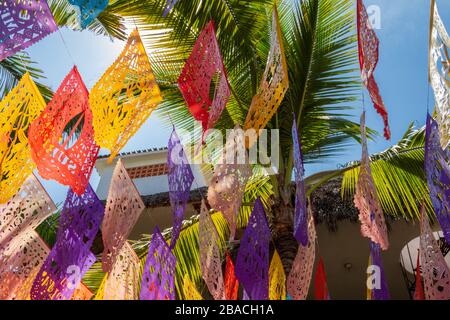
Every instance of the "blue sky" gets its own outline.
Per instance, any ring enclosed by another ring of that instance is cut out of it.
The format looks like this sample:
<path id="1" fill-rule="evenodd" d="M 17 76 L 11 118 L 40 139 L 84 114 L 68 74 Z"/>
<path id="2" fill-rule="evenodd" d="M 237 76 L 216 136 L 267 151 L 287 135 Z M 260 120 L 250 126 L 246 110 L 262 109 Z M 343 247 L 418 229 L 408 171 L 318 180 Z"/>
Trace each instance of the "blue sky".
<path id="1" fill-rule="evenodd" d="M 369 146 L 371 153 L 383 150 L 402 137 L 410 122 L 414 121 L 418 127 L 424 125 L 427 105 L 427 71 L 429 16 L 429 0 L 365 0 L 366 6 L 377 5 L 381 8 L 381 29 L 377 31 L 380 41 L 380 60 L 375 76 L 389 112 L 392 134 L 392 142 L 385 141 L 381 136 Z M 108 38 L 94 35 L 87 31 L 79 32 L 63 28 L 60 33 L 56 32 L 35 45 L 28 50 L 33 60 L 39 62 L 39 67 L 45 71 L 47 79 L 43 81 L 55 91 L 75 62 L 89 90 L 121 52 L 124 43 L 120 41 L 112 41 Z M 130 151 L 155 147 L 166 146 L 170 131 L 154 113 L 122 151 Z M 306 169 L 308 175 L 318 171 L 332 169 L 349 161 L 359 159 L 361 151 L 359 145 L 354 144 L 343 155 L 319 164 L 308 165 Z M 51 181 L 41 180 L 55 202 L 63 202 L 68 188 Z M 369 102 L 369 97 L 365 94 L 368 126 L 382 132 L 382 120 L 376 113 Z M 450 29 L 450 0 L 436 0 L 447 29 Z M 95 189 L 98 182 L 98 176 L 94 172 L 91 182 Z M 359 121 L 360 109 L 354 112 L 356 122 Z M 430 108 L 433 104 L 433 95 L 430 90 Z"/>

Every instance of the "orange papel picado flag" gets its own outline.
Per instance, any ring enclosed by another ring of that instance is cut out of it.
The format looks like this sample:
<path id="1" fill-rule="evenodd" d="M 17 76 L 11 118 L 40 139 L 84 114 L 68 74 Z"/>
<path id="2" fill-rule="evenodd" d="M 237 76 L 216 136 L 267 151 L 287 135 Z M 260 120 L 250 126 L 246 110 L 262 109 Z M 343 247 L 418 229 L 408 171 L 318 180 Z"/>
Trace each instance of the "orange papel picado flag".
<path id="1" fill-rule="evenodd" d="M 148 118 L 162 100 L 160 90 L 156 82 L 149 60 L 137 29 L 130 34 L 124 50 L 111 67 L 104 74 L 91 91 L 90 96 L 90 102 L 93 115 L 93 121 L 96 143 L 101 147 L 109 149 L 111 154 L 109 159 L 110 163 L 120 151 Z"/>
<path id="2" fill-rule="evenodd" d="M 46 104 L 37 87 L 31 78 L 30 74 L 26 73 L 19 82 L 0 103 L 0 203 L 5 203 L 16 193 L 25 181 L 31 174 L 35 166 L 31 156 L 27 134 L 30 123 L 35 120 L 44 109 Z"/>

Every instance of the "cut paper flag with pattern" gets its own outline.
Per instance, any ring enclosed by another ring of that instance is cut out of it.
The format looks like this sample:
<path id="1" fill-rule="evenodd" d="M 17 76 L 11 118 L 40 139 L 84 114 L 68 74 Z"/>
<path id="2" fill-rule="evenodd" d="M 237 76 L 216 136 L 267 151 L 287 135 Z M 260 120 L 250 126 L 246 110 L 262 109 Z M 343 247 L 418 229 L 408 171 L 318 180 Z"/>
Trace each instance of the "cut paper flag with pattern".
<path id="1" fill-rule="evenodd" d="M 226 144 L 218 163 L 215 167 L 212 180 L 209 184 L 208 193 L 208 202 L 216 211 L 220 211 L 228 223 L 230 230 L 230 238 L 234 239 L 235 235 L 237 219 L 247 183 L 252 175 L 252 170 L 248 160 L 248 155 L 246 151 L 242 150 L 244 145 L 244 132 L 237 124 L 228 136 Z"/>
<path id="2" fill-rule="evenodd" d="M 0 204 L 0 248 L 4 247 L 8 242 L 12 241 L 15 237 L 19 237 L 22 233 L 26 233 L 36 228 L 48 217 L 57 210 L 56 206 L 34 174 L 28 178 L 17 193 L 5 204 Z"/>
<path id="3" fill-rule="evenodd" d="M 93 122 L 96 142 L 100 147 L 109 149 L 111 153 L 108 161 L 111 162 L 157 107 L 158 103 L 162 101 L 160 90 L 156 82 L 149 60 L 137 29 L 135 29 L 130 35 L 123 51 L 114 63 L 108 69 L 90 92 L 90 102 L 93 115 Z"/>
<path id="4" fill-rule="evenodd" d="M 69 3 L 73 5 L 77 12 L 80 25 L 83 30 L 96 19 L 101 12 L 103 12 L 108 5 L 110 0 L 69 0 Z"/>
<path id="5" fill-rule="evenodd" d="M 199 243 L 200 265 L 202 276 L 211 294 L 215 300 L 225 300 L 225 293 L 222 269 L 222 257 L 219 245 L 219 237 L 216 228 L 204 201 L 202 201 L 199 222 Z"/>
<path id="6" fill-rule="evenodd" d="M 50 250 L 36 232 L 32 230 L 27 230 L 17 236 L 11 241 L 0 249 L 0 300 L 25 300 L 29 299 L 32 283 L 40 268 L 46 259 Z"/>
<path id="7" fill-rule="evenodd" d="M 355 205 L 359 211 L 359 219 L 361 223 L 361 232 L 363 236 L 369 238 L 374 242 L 381 245 L 380 246 L 382 250 L 387 250 L 389 246 L 387 231 L 384 215 L 375 186 L 372 175 L 370 160 L 368 152 L 365 119 L 365 112 L 362 113 L 361 120 L 362 150 L 362 157 L 354 201 Z"/>
<path id="8" fill-rule="evenodd" d="M 272 23 L 271 44 L 265 71 L 260 83 L 260 86 L 257 93 L 252 100 L 246 119 L 244 126 L 244 130 L 255 129 L 258 136 L 261 129 L 265 128 L 280 106 L 289 87 L 288 72 L 287 64 L 284 52 L 281 30 L 279 23 L 278 13 L 275 6 L 272 15 Z M 247 146 L 252 148 L 252 145 Z"/>
<path id="9" fill-rule="evenodd" d="M 99 290 L 98 296 L 95 298 L 98 300 L 139 300 L 139 281 L 140 261 L 138 257 L 131 246 L 126 242 L 121 248 L 112 269 L 108 274 L 102 286 Z"/>
<path id="10" fill-rule="evenodd" d="M 421 270 L 420 261 L 420 250 L 417 251 L 419 251 L 417 256 L 416 273 L 415 281 L 416 281 L 415 285 L 414 300 L 425 300 L 425 294 L 423 284 L 422 274 Z"/>
<path id="11" fill-rule="evenodd" d="M 37 166 L 40 175 L 46 179 L 53 179 L 64 185 L 70 186 L 73 191 L 79 195 L 83 195 L 87 186 L 100 148 L 95 144 L 92 123 L 92 115 L 89 104 L 89 94 L 76 67 L 74 67 L 66 77 L 43 112 L 30 126 L 28 135 L 33 159 Z M 70 133 L 66 133 L 68 126 L 72 126 Z M 80 133 L 75 132 L 81 128 Z"/>
<path id="12" fill-rule="evenodd" d="M 269 300 L 286 300 L 286 278 L 284 270 L 279 254 L 275 251 L 272 258 L 269 271 Z"/>
<path id="13" fill-rule="evenodd" d="M 263 205 L 259 197 L 256 201 L 246 229 L 244 235 L 241 240 L 236 265 L 235 274 L 239 281 L 243 286 L 248 296 L 252 300 L 268 300 L 269 296 L 269 244 L 271 235 Z"/>
<path id="14" fill-rule="evenodd" d="M 308 213 L 308 229 L 309 241 L 307 247 L 300 246 L 287 279 L 287 291 L 290 297 L 294 300 L 306 300 L 309 290 L 314 266 L 315 256 L 316 232 L 313 214 L 309 208 Z"/>
<path id="15" fill-rule="evenodd" d="M 159 228 L 155 226 L 143 272 L 140 295 L 140 300 L 175 300 L 175 284 L 174 286 L 175 277 L 176 259 L 164 238 L 161 234 Z"/>
<path id="16" fill-rule="evenodd" d="M 430 226 L 428 217 L 424 205 L 421 211 L 421 225 L 420 248 L 420 259 L 422 263 L 422 274 L 424 281 L 425 300 L 450 300 L 450 271 Z"/>
<path id="17" fill-rule="evenodd" d="M 13 197 L 26 180 L 32 173 L 35 167 L 30 151 L 27 135 L 30 123 L 35 120 L 45 108 L 46 104 L 37 87 L 31 78 L 30 74 L 26 73 L 19 82 L 16 87 L 12 89 L 0 103 L 0 203 L 5 203 L 12 197 Z"/>
<path id="18" fill-rule="evenodd" d="M 104 248 L 102 259 L 102 267 L 105 272 L 111 271 L 121 247 L 125 244 L 129 235 L 145 207 L 140 195 L 120 158 L 115 167 L 111 181 L 108 197 L 106 202 L 105 215 L 102 226 L 102 233 Z"/>
<path id="19" fill-rule="evenodd" d="M 72 296 L 71 300 L 77 301 L 87 300 L 91 300 L 91 299 L 93 296 L 93 292 L 82 282 L 80 282 L 78 286 L 75 290 Z"/>
<path id="20" fill-rule="evenodd" d="M 167 0 L 166 6 L 165 6 L 163 14 L 163 17 L 166 17 L 170 12 L 174 6 L 178 1 L 179 0 Z"/>
<path id="21" fill-rule="evenodd" d="M 448 148 L 450 141 L 450 38 L 443 22 L 441 18 L 434 0 L 432 0 L 431 14 L 432 20 L 430 33 L 429 74 L 431 84 L 435 97 L 435 110 L 440 130 L 441 140 L 441 145 L 443 149 Z"/>
<path id="22" fill-rule="evenodd" d="M 295 205 L 294 228 L 294 235 L 298 242 L 303 246 L 308 246 L 308 231 L 307 210 L 306 195 L 304 183 L 304 168 L 302 151 L 297 129 L 297 125 L 294 114 L 294 118 L 292 130 L 293 146 L 294 168 L 296 189 L 295 198 Z"/>
<path id="23" fill-rule="evenodd" d="M 219 119 L 227 103 L 230 96 L 230 90 L 227 78 L 215 32 L 214 22 L 210 21 L 200 34 L 194 46 L 193 50 L 184 67 L 178 80 L 179 88 L 188 106 L 190 112 L 196 120 L 201 122 L 204 132 L 214 127 L 216 123 Z"/>
<path id="24" fill-rule="evenodd" d="M 183 283 L 183 291 L 185 300 L 195 301 L 196 300 L 203 300 L 203 298 L 199 292 L 198 291 L 194 283 L 190 280 L 188 275 L 187 274 L 184 276 Z"/>
<path id="25" fill-rule="evenodd" d="M 322 257 L 320 257 L 317 267 L 315 275 L 314 284 L 314 292 L 315 300 L 330 300 L 330 296 L 328 288 L 327 279 L 326 275 L 324 262 Z"/>
<path id="26" fill-rule="evenodd" d="M 364 84 L 368 90 L 376 111 L 380 114 L 383 119 L 384 125 L 384 135 L 387 140 L 390 140 L 391 134 L 389 126 L 388 113 L 380 94 L 379 89 L 374 77 L 374 72 L 377 66 L 379 58 L 379 41 L 370 21 L 367 11 L 362 0 L 357 0 L 357 18 L 358 40 L 359 58 L 361 73 L 361 77 Z"/>
<path id="27" fill-rule="evenodd" d="M 369 291 L 368 300 L 389 300 L 390 296 L 384 269 L 382 262 L 381 251 L 380 245 L 371 241 L 370 244 L 370 263 L 368 271 L 368 279 L 367 284 L 371 286 L 368 287 Z"/>
<path id="28" fill-rule="evenodd" d="M 189 200 L 191 187 L 194 180 L 194 176 L 189 163 L 184 152 L 184 150 L 180 140 L 174 128 L 169 140 L 168 147 L 168 162 L 167 160 L 168 171 L 169 196 L 173 214 L 173 227 L 170 247 L 174 248 L 181 231 L 186 205 Z"/>
<path id="29" fill-rule="evenodd" d="M 445 238 L 447 242 L 450 242 L 450 149 L 448 148 L 444 150 L 442 149 L 438 123 L 429 115 L 427 117 L 426 130 L 425 153 L 425 171 L 427 182 L 430 192 L 430 197 L 438 220 L 442 229 Z"/>
<path id="30" fill-rule="evenodd" d="M 59 219 L 59 225 L 55 243 L 49 255 L 34 281 L 31 293 L 31 300 L 69 300 L 78 286 L 83 276 L 90 268 L 96 260 L 95 256 L 90 250 L 97 234 L 104 214 L 104 207 L 102 203 L 89 185 L 82 196 L 78 196 L 73 190 L 69 190 L 66 200 Z"/>
<path id="31" fill-rule="evenodd" d="M 226 256 L 226 260 L 225 273 L 224 280 L 225 290 L 225 294 L 226 300 L 236 300 L 238 299 L 238 295 L 239 283 L 235 275 L 235 268 L 231 257 L 227 251 Z"/>
<path id="32" fill-rule="evenodd" d="M 45 0 L 1 0 L 0 5 L 0 61 L 15 54 L 20 51 L 25 49 L 57 30 L 57 26 L 47 3 Z"/>

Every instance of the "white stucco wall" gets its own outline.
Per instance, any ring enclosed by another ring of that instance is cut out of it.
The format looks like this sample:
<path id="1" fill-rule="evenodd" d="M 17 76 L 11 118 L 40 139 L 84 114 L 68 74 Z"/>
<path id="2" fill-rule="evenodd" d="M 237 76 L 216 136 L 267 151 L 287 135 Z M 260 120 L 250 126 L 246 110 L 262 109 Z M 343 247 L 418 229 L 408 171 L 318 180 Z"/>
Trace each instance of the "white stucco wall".
<path id="1" fill-rule="evenodd" d="M 126 168 L 131 168 L 157 164 L 162 164 L 167 162 L 167 150 L 149 152 L 127 155 L 120 157 L 123 163 Z M 168 179 L 166 175 L 164 176 L 160 176 L 135 179 L 133 180 L 137 188 L 142 196 L 156 194 L 168 191 Z M 105 200 L 107 197 L 113 171 L 118 159 L 117 157 L 112 164 L 108 164 L 107 159 L 98 159 L 95 167 L 100 177 L 100 180 L 96 192 L 98 196 L 101 200 Z M 191 166 L 195 179 L 192 188 L 207 186 L 201 173 L 198 165 L 193 165 Z"/>

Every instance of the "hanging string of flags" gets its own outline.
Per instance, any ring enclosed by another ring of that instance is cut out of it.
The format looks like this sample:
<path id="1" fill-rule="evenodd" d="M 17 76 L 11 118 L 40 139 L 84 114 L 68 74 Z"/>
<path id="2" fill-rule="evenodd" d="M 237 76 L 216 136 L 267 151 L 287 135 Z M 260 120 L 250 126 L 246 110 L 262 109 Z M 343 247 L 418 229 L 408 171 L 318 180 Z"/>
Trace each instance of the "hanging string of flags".
<path id="1" fill-rule="evenodd" d="M 124 50 L 89 93 L 75 65 L 47 105 L 28 72 L 0 103 L 0 299 L 66 300 L 71 299 L 91 299 L 94 293 L 80 280 L 98 259 L 91 250 L 101 226 L 104 251 L 101 262 L 106 275 L 94 299 L 111 300 L 174 300 L 177 260 L 173 250 L 181 233 L 184 216 L 194 177 L 182 144 L 174 128 L 168 144 L 168 180 L 173 219 L 172 237 L 169 246 L 157 226 L 152 236 L 141 279 L 141 261 L 126 239 L 146 206 L 120 158 L 115 166 L 106 204 L 101 202 L 89 184 L 90 178 L 100 147 L 110 149 L 110 163 L 163 100 L 138 30 L 130 34 Z M 270 254 L 271 233 L 261 197 L 257 199 L 240 244 L 235 266 L 227 249 L 224 255 L 218 232 L 203 198 L 201 206 L 198 229 L 201 274 L 207 288 L 214 299 L 238 300 L 239 284 L 243 287 L 243 299 L 266 300 L 307 299 L 313 274 L 317 237 L 312 209 L 307 200 L 304 179 L 304 162 L 295 114 L 292 135 L 295 181 L 294 235 L 300 245 L 288 274 L 276 249 Z M 449 120 L 448 51 L 450 41 L 436 6 L 432 1 L 432 25 L 430 33 L 430 80 L 436 99 L 436 120 L 428 115 L 426 129 L 425 170 L 433 206 L 446 238 L 450 243 L 450 187 Z M 231 92 L 213 21 L 210 21 L 201 32 L 178 80 L 179 88 L 194 119 L 202 123 L 204 143 L 206 131 L 216 126 L 230 98 Z M 364 111 L 361 118 L 362 158 L 354 202 L 359 211 L 362 235 L 370 239 L 370 265 L 381 270 L 380 285 L 368 291 L 368 299 L 389 300 L 389 293 L 380 252 L 389 248 L 386 224 L 371 172 Z M 242 162 L 239 146 L 245 143 L 241 127 L 237 124 L 229 138 L 208 189 L 208 202 L 214 210 L 221 212 L 230 227 L 230 241 L 236 238 L 237 221 L 247 183 L 253 174 L 246 151 Z M 0 3 L 0 61 L 30 46 L 58 29 L 46 1 L 6 0 Z M 272 13 L 271 43 L 265 71 L 244 123 L 244 129 L 264 129 L 277 111 L 289 87 L 288 72 L 277 8 Z M 423 206 L 421 214 L 420 258 L 417 263 L 416 299 L 450 299 L 449 270 L 435 240 Z M 362 0 L 357 0 L 358 41 L 361 76 L 376 108 L 383 118 L 386 138 L 390 138 L 388 115 L 373 75 L 378 62 L 379 41 L 371 26 Z M 57 209 L 33 172 L 35 167 L 43 178 L 52 179 L 70 188 L 60 216 L 56 242 L 50 250 L 34 230 Z M 79 11 L 80 24 L 83 29 L 96 20 L 109 3 L 103 0 L 69 0 Z M 319 259 L 314 279 L 315 299 L 328 301 L 330 297 L 323 259 Z M 184 274 L 182 291 L 185 299 L 202 300 L 202 295 L 189 276 Z M 168 0 L 164 15 L 169 14 L 177 0 Z M 78 130 L 76 143 L 72 139 Z"/>

